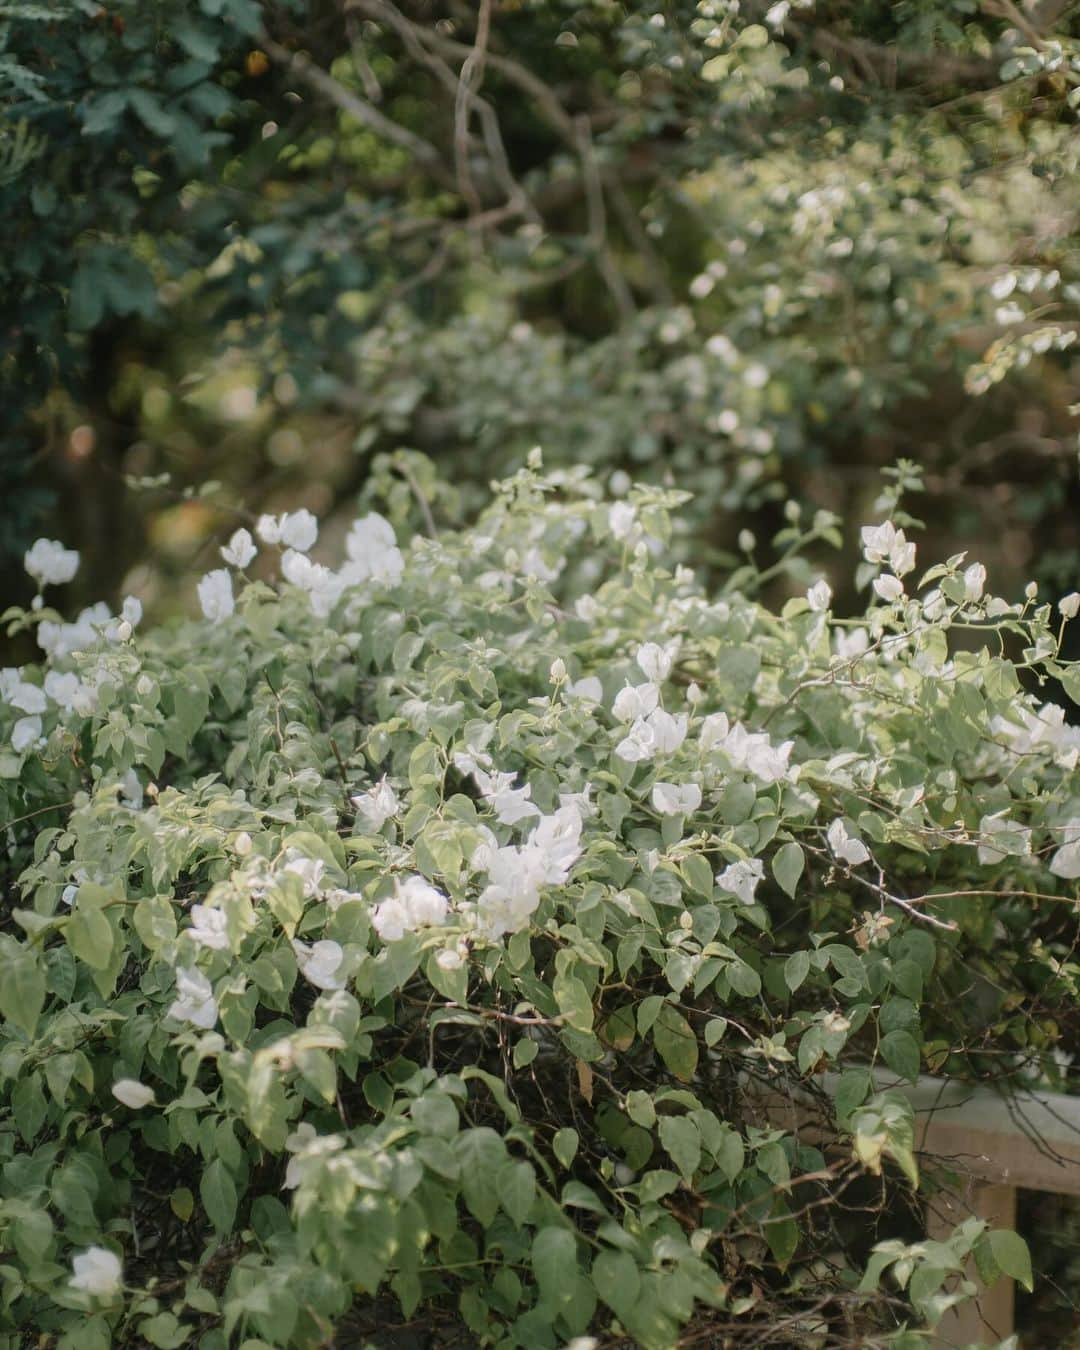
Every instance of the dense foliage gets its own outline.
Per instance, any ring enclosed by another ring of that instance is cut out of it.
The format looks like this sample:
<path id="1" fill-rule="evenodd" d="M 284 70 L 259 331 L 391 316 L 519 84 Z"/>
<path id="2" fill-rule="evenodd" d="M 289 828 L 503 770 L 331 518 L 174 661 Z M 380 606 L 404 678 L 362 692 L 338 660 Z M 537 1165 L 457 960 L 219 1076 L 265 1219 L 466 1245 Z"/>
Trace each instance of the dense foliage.
<path id="1" fill-rule="evenodd" d="M 67 539 L 81 543 L 102 589 L 143 558 L 181 572 L 230 509 L 277 491 L 276 510 L 302 501 L 323 517 L 364 482 L 373 454 L 411 447 L 450 460 L 466 507 L 538 442 L 552 464 L 584 463 L 694 490 L 696 527 L 715 548 L 729 547 L 724 511 L 828 491 L 833 509 L 863 511 L 868 471 L 916 451 L 966 539 L 988 521 L 1018 569 L 1068 589 L 1076 550 L 1071 355 L 1076 328 L 1077 17 L 1067 4 L 912 0 L 897 4 L 485 0 L 477 5 L 384 0 L 114 0 L 17 1 L 0 12 L 0 209 L 9 225 L 0 252 L 0 426 L 5 459 L 6 547 L 16 556 L 59 489 Z M 213 478 L 225 482 L 215 506 L 174 517 L 175 497 Z M 1042 522 L 1038 556 L 1021 556 L 1033 520 Z M 125 484 L 150 492 L 113 510 Z"/>
<path id="2" fill-rule="evenodd" d="M 686 495 L 642 486 L 612 501 L 584 469 L 541 476 L 537 459 L 495 494 L 473 530 L 399 542 L 378 513 L 356 520 L 336 571 L 310 561 L 317 522 L 300 510 L 235 533 L 197 587 L 201 619 L 143 631 L 137 602 L 64 619 L 43 604 L 5 616 L 35 634 L 43 659 L 1 674 L 0 785 L 7 895 L 0 939 L 0 1331 L 50 1337 L 71 1350 L 120 1345 L 301 1346 L 394 1341 L 394 1328 L 427 1328 L 451 1344 L 520 1347 L 696 1343 L 907 1345 L 966 1294 L 963 1260 L 1031 1282 L 1024 1242 L 970 1219 L 946 1242 L 923 1241 L 919 1206 L 942 1177 L 914 1155 L 911 1107 L 892 1084 L 931 1068 L 976 1079 L 1057 1084 L 1078 1023 L 1076 881 L 1080 874 L 1079 734 L 1020 685 L 1054 674 L 1075 691 L 1078 668 L 1059 663 L 1060 633 L 1080 598 L 996 597 L 982 565 L 959 556 L 923 570 L 901 493 L 918 479 L 901 467 L 859 535 L 865 614 L 838 620 L 821 579 L 776 615 L 754 598 L 764 578 L 749 559 L 713 591 L 670 557 L 671 519 Z M 811 539 L 840 544 L 837 520 L 791 508 L 775 547 L 794 557 Z M 40 589 L 69 580 L 79 559 L 56 543 L 38 541 L 26 562 Z M 813 1146 L 767 1110 L 774 1097 L 803 1097 L 820 1121 Z M 246 582 L 257 553 L 280 557 L 280 581 Z"/>

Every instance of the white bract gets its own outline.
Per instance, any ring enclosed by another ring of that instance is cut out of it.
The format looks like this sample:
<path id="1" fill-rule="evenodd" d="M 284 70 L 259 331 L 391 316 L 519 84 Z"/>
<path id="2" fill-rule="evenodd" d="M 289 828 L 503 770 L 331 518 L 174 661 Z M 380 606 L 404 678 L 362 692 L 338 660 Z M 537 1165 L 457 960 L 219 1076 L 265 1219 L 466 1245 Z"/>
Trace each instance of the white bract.
<path id="1" fill-rule="evenodd" d="M 744 905 L 754 904 L 756 888 L 764 878 L 764 865 L 761 859 L 740 860 L 728 865 L 716 878 L 717 885 L 723 890 L 733 895 Z"/>
<path id="2" fill-rule="evenodd" d="M 71 1288 L 99 1299 L 113 1299 L 120 1293 L 123 1285 L 123 1268 L 120 1259 L 110 1249 L 92 1245 L 84 1252 L 73 1258 L 73 1274 L 69 1282 Z"/>
<path id="3" fill-rule="evenodd" d="M 222 910 L 208 907 L 200 904 L 194 904 L 191 911 L 192 925 L 187 931 L 190 938 L 199 946 L 214 950 L 227 950 L 230 944 L 226 932 L 226 916 Z"/>
<path id="4" fill-rule="evenodd" d="M 226 569 L 215 569 L 204 576 L 198 584 L 197 591 L 199 601 L 204 617 L 213 623 L 220 622 L 233 614 L 235 607 L 232 578 Z"/>
<path id="5" fill-rule="evenodd" d="M 221 547 L 220 553 L 226 563 L 241 570 L 245 569 L 252 561 L 258 552 L 250 533 L 246 528 L 240 528 L 234 532 L 226 545 Z"/>
<path id="6" fill-rule="evenodd" d="M 370 829 L 377 831 L 399 812 L 399 802 L 394 790 L 384 775 L 377 784 L 366 792 L 350 798 L 351 802 Z"/>
<path id="7" fill-rule="evenodd" d="M 836 817 L 827 829 L 827 839 L 834 856 L 852 866 L 856 866 L 868 861 L 871 855 L 867 847 L 858 837 L 850 835 L 842 818 Z"/>
<path id="8" fill-rule="evenodd" d="M 1049 869 L 1054 875 L 1067 880 L 1074 880 L 1080 878 L 1080 819 L 1072 819 L 1062 829 L 1059 836 L 1060 845 L 1050 860 Z"/>
<path id="9" fill-rule="evenodd" d="M 419 875 L 411 875 L 403 879 L 395 879 L 394 895 L 377 906 L 373 912 L 372 923 L 379 937 L 385 942 L 397 941 L 408 932 L 443 924 L 449 914 L 449 902 L 445 895 Z"/>
<path id="10" fill-rule="evenodd" d="M 904 595 L 904 585 L 897 577 L 885 574 L 876 578 L 873 583 L 873 589 L 880 598 L 888 603 L 894 603 Z"/>
<path id="11" fill-rule="evenodd" d="M 344 949 L 335 941 L 322 939 L 309 946 L 301 941 L 293 940 L 292 945 L 301 973 L 308 982 L 320 989 L 332 991 L 345 988 L 345 981 L 340 972 L 344 959 Z"/>
<path id="12" fill-rule="evenodd" d="M 981 817 L 979 824 L 980 840 L 977 851 L 979 863 L 988 866 L 1001 862 L 1008 856 L 1026 856 L 1031 853 L 1032 829 L 1019 825 L 1001 813 Z"/>
<path id="13" fill-rule="evenodd" d="M 208 1029 L 216 1025 L 218 1009 L 209 980 L 196 968 L 178 968 L 176 972 L 176 985 L 177 997 L 169 1007 L 168 1015 L 179 1021 L 186 1021 L 199 1028 Z"/>
<path id="14" fill-rule="evenodd" d="M 636 718 L 628 734 L 616 747 L 615 754 L 629 762 L 639 762 L 651 759 L 659 755 L 668 755 L 677 751 L 683 742 L 687 733 L 688 719 L 686 714 L 671 715 L 659 707 L 646 716 Z"/>
<path id="15" fill-rule="evenodd" d="M 659 690 L 654 683 L 646 683 L 637 686 L 627 685 L 616 695 L 612 707 L 612 715 L 618 722 L 629 723 L 646 716 L 658 706 Z"/>
<path id="16" fill-rule="evenodd" d="M 513 825 L 524 819 L 539 815 L 539 808 L 531 801 L 532 785 L 526 784 L 519 788 L 513 788 L 514 774 L 501 772 L 489 773 L 477 767 L 473 772 L 473 776 L 480 790 L 485 805 L 494 812 L 498 821 L 506 825 Z"/>
<path id="17" fill-rule="evenodd" d="M 118 1101 L 132 1109 L 140 1109 L 149 1105 L 155 1101 L 155 1095 L 154 1090 L 137 1079 L 124 1078 L 116 1081 L 112 1087 L 112 1094 Z"/>
<path id="18" fill-rule="evenodd" d="M 674 816 L 691 814 L 698 809 L 702 800 L 701 788 L 696 784 L 679 784 L 668 782 L 656 782 L 653 787 L 651 797 L 652 805 L 663 815 Z"/>
<path id="19" fill-rule="evenodd" d="M 807 601 L 812 612 L 819 613 L 824 613 L 828 611 L 832 597 L 832 589 L 826 580 L 820 579 L 809 588 L 806 594 Z"/>
<path id="20" fill-rule="evenodd" d="M 968 603 L 975 603 L 982 597 L 987 575 L 985 566 L 980 563 L 975 563 L 964 569 L 963 578 L 965 593 L 965 598 Z"/>
<path id="21" fill-rule="evenodd" d="M 24 566 L 26 571 L 40 586 L 64 584 L 72 580 L 78 570 L 80 559 L 78 551 L 66 549 L 59 541 L 38 538 L 24 556 Z"/>
<path id="22" fill-rule="evenodd" d="M 636 656 L 637 664 L 650 683 L 656 685 L 662 684 L 670 675 L 678 644 L 671 644 L 663 647 L 656 643 L 651 642 L 642 645 L 638 650 Z"/>

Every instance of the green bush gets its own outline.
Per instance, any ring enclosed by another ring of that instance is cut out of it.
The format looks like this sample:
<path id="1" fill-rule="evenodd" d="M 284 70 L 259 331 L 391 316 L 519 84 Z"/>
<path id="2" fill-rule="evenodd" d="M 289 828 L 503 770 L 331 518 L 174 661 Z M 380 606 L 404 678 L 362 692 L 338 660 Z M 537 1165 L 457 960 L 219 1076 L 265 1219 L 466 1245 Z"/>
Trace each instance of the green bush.
<path id="1" fill-rule="evenodd" d="M 956 557 L 919 575 L 897 477 L 862 536 L 866 615 L 838 620 L 820 581 L 775 615 L 753 598 L 764 574 L 747 562 L 713 595 L 668 558 L 669 516 L 686 495 L 641 486 L 612 502 L 583 470 L 541 476 L 537 463 L 501 485 L 473 530 L 398 543 L 380 515 L 357 521 L 338 572 L 308 561 L 317 523 L 306 512 L 260 520 L 197 585 L 203 619 L 138 633 L 139 606 L 64 620 L 45 606 L 7 613 L 10 628 L 34 628 L 47 659 L 1 675 L 0 784 L 7 900 L 0 937 L 0 1332 L 64 1345 L 244 1346 L 397 1345 L 394 1328 L 426 1327 L 461 1345 L 585 1347 L 607 1331 L 660 1350 L 689 1323 L 703 1335 L 809 1347 L 854 1326 L 901 1347 L 964 1294 L 963 1257 L 1031 1282 L 1025 1244 L 970 1220 L 947 1243 L 907 1243 L 890 1219 L 887 1196 L 920 1186 L 910 1106 L 870 1071 L 1061 1078 L 1053 1049 L 1076 1023 L 1075 879 L 1080 873 L 1079 735 L 1021 685 L 1052 674 L 1076 690 L 1077 668 L 1058 664 L 1059 615 L 1033 593 L 1015 605 L 990 594 L 983 567 Z M 762 1089 L 814 1099 L 827 1131 L 815 1146 L 767 1118 Z M 809 540 L 840 541 L 835 520 L 791 511 L 776 544 L 789 568 Z M 39 584 L 64 579 L 73 558 L 46 540 L 28 558 Z M 243 581 L 255 548 L 281 549 L 281 585 Z M 854 1227 L 846 1197 L 866 1187 Z"/>

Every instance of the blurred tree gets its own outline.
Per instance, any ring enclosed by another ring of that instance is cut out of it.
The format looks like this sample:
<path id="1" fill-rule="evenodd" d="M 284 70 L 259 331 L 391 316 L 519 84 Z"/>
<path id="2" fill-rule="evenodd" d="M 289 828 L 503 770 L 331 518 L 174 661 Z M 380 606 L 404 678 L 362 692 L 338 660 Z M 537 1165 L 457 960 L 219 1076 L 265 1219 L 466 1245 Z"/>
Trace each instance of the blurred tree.
<path id="1" fill-rule="evenodd" d="M 0 204 L 10 228 L 0 252 L 0 432 L 5 493 L 0 545 L 12 552 L 45 527 L 89 552 L 88 593 L 114 588 L 135 560 L 148 556 L 165 577 L 238 509 L 282 496 L 326 513 L 365 482 L 374 455 L 409 445 L 452 460 L 463 495 L 541 442 L 551 463 L 586 461 L 695 489 L 704 544 L 726 544 L 725 512 L 798 494 L 857 511 L 879 465 L 911 452 L 962 502 L 960 532 L 993 529 L 1018 570 L 1075 568 L 1075 455 L 1070 442 L 1070 360 L 1080 286 L 1075 245 L 1079 62 L 1075 5 L 913 0 L 901 4 L 486 1 L 152 0 L 17 2 L 0 13 Z M 60 495 L 51 521 L 45 490 Z"/>

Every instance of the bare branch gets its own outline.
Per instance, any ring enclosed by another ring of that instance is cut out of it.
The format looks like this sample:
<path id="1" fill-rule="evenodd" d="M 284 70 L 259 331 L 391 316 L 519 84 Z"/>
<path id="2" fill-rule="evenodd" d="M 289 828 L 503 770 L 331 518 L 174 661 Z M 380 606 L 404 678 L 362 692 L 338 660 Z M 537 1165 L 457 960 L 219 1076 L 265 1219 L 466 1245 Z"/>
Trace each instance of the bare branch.
<path id="1" fill-rule="evenodd" d="M 347 88 L 302 52 L 292 52 L 266 35 L 262 37 L 260 46 L 274 61 L 293 72 L 323 98 L 382 138 L 406 151 L 446 186 L 454 186 L 454 179 L 446 170 L 443 155 L 430 143 L 386 116 L 366 100 Z"/>

